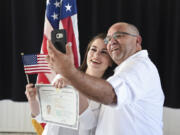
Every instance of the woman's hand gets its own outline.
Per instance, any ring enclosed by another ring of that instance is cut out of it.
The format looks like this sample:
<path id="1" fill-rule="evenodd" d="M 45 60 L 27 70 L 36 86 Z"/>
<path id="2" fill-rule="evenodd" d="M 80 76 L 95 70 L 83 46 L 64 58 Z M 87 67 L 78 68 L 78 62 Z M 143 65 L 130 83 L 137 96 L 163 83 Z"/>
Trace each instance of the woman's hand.
<path id="1" fill-rule="evenodd" d="M 62 88 L 67 86 L 68 85 L 68 81 L 64 78 L 60 78 L 56 80 L 53 84 L 54 87 L 58 88 Z"/>
<path id="2" fill-rule="evenodd" d="M 37 90 L 34 86 L 34 84 L 28 84 L 27 83 L 26 88 L 25 94 L 29 102 L 30 101 L 35 101 L 36 100 Z"/>
<path id="3" fill-rule="evenodd" d="M 28 104 L 29 103 L 32 116 L 33 117 L 37 116 L 39 113 L 40 112 L 39 107 L 39 103 L 36 97 L 37 93 L 37 90 L 34 86 L 34 84 L 28 84 L 27 83 L 26 88 L 25 94 L 28 100 Z"/>

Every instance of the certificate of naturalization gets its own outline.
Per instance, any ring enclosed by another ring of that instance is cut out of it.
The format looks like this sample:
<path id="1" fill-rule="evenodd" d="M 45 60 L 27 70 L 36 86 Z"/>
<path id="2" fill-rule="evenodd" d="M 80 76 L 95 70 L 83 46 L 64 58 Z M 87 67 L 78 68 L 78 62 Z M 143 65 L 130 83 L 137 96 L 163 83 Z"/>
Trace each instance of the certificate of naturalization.
<path id="1" fill-rule="evenodd" d="M 40 108 L 41 118 L 43 122 L 55 124 L 60 126 L 69 128 L 74 129 L 78 129 L 79 111 L 79 95 L 78 93 L 73 87 L 69 86 L 59 89 L 56 89 L 53 85 L 41 84 L 37 84 L 36 86 L 38 94 L 38 96 L 40 104 Z"/>

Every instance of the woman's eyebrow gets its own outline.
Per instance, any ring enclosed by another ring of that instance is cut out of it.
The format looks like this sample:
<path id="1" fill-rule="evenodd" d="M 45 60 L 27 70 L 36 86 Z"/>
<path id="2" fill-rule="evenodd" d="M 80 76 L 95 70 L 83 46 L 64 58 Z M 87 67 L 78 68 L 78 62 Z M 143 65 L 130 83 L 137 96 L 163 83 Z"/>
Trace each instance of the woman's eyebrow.
<path id="1" fill-rule="evenodd" d="M 98 48 L 94 45 L 91 45 L 91 47 Z"/>

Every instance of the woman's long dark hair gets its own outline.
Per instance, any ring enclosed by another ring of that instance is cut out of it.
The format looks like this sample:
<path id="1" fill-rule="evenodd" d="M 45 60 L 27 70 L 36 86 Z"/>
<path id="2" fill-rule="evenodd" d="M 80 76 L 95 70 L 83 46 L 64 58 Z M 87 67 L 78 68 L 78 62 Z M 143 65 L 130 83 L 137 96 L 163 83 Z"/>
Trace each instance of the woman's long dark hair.
<path id="1" fill-rule="evenodd" d="M 79 68 L 80 71 L 85 72 L 87 69 L 87 55 L 93 42 L 97 39 L 102 39 L 103 41 L 106 36 L 104 33 L 99 33 L 101 34 L 96 35 L 88 44 L 84 57 L 82 64 Z M 113 71 L 116 65 L 114 62 L 113 62 L 112 66 L 107 68 L 102 78 L 107 79 L 108 77 L 113 75 L 114 71 Z"/>

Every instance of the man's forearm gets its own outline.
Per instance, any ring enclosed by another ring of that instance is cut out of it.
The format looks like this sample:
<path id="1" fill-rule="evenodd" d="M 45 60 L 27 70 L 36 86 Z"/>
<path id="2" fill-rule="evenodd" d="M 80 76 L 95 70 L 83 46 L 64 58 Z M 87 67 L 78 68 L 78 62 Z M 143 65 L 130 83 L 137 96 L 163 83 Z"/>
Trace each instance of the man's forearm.
<path id="1" fill-rule="evenodd" d="M 74 87 L 85 95 L 92 99 L 104 104 L 109 104 L 116 103 L 116 96 L 114 90 L 110 84 L 107 81 L 90 76 L 83 73 L 75 68 L 73 58 L 73 54 L 72 49 L 70 44 L 66 45 L 66 54 L 62 54 L 64 53 L 58 51 L 52 44 L 50 41 L 48 41 L 47 46 L 48 51 L 48 55 L 46 58 L 47 61 L 49 65 L 55 72 L 60 74 L 68 80 Z"/>
<path id="2" fill-rule="evenodd" d="M 89 98 L 104 104 L 109 104 L 116 103 L 116 95 L 112 86 L 106 81 L 102 79 L 97 78 L 92 76 L 90 76 L 76 69 L 73 69 L 66 77 L 70 82 L 77 90 L 81 92 Z"/>

